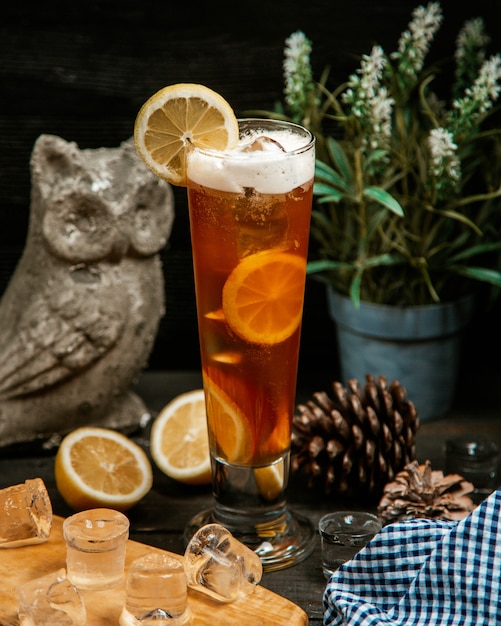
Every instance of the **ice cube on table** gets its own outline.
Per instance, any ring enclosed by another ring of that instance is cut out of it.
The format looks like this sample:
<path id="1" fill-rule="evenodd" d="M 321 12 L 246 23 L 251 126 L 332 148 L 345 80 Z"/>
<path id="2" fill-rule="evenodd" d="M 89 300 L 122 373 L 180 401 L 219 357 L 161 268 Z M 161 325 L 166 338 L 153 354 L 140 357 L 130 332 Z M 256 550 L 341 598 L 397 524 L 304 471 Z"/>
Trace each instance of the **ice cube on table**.
<path id="1" fill-rule="evenodd" d="M 189 622 L 191 616 L 187 601 L 187 582 L 182 561 L 167 554 L 152 552 L 134 560 L 129 567 L 126 580 L 126 595 L 125 606 L 120 618 L 120 626 L 138 625 L 143 626 L 159 626 L 163 624 L 171 626 L 180 626 Z"/>
<path id="2" fill-rule="evenodd" d="M 7 548 L 39 543 L 47 541 L 51 533 L 53 515 L 51 501 L 44 482 L 41 478 L 27 479 L 24 483 L 5 488 L 0 490 L 0 548 Z"/>
<path id="3" fill-rule="evenodd" d="M 114 588 L 122 584 L 124 580 L 126 548 L 130 523 L 126 515 L 114 509 L 102 508 L 95 508 L 76 513 L 63 521 L 63 534 L 66 544 L 66 567 L 69 580 L 81 590 L 101 590 Z"/>
<path id="4" fill-rule="evenodd" d="M 226 528 L 218 524 L 208 524 L 199 529 L 191 539 L 187 546 L 184 557 L 185 561 L 184 565 L 188 586 L 209 595 L 222 602 L 231 602 L 254 591 L 255 587 L 260 581 L 262 577 L 262 564 L 258 556 L 246 546 L 235 538 Z"/>
<path id="5" fill-rule="evenodd" d="M 19 603 L 18 614 L 21 626 L 84 626 L 86 622 L 86 610 L 79 592 L 66 577 L 66 570 L 62 568 L 54 572 L 32 580 L 20 586 L 18 590 Z"/>

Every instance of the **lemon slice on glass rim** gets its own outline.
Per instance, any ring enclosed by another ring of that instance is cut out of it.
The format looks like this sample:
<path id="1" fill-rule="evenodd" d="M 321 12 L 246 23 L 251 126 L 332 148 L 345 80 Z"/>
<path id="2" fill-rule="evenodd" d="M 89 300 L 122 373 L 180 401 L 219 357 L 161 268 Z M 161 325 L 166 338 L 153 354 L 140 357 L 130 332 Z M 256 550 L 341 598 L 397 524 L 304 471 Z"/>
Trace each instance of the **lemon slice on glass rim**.
<path id="1" fill-rule="evenodd" d="M 194 83 L 180 83 L 165 87 L 154 94 L 143 104 L 136 118 L 134 130 L 134 139 L 137 152 L 148 168 L 159 177 L 174 185 L 186 187 L 186 154 L 190 144 L 200 148 L 222 151 L 237 147 L 239 135 L 238 122 L 233 110 L 227 101 L 219 94 L 206 86 Z"/>

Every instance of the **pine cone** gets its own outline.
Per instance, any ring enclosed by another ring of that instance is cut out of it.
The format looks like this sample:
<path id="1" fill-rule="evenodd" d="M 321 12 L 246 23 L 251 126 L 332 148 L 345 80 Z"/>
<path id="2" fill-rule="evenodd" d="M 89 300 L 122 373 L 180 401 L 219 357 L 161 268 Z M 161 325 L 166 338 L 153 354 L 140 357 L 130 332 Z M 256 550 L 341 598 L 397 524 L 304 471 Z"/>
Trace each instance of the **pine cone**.
<path id="1" fill-rule="evenodd" d="M 468 495 L 474 491 L 474 485 L 457 474 L 449 474 L 444 476 L 443 471 L 433 470 L 428 459 L 422 467 L 415 461 L 409 464 L 396 476 L 394 481 L 387 484 L 384 489 L 383 496 L 378 506 L 378 513 L 385 524 L 408 518 L 433 518 L 449 520 L 460 520 L 467 516 L 476 506 Z"/>
<path id="2" fill-rule="evenodd" d="M 346 389 L 340 382 L 333 382 L 334 400 L 324 392 L 314 393 L 312 400 L 297 406 L 298 415 L 293 417 L 291 472 L 306 475 L 309 488 L 321 484 L 326 494 L 380 496 L 384 485 L 410 462 L 415 459 L 415 434 L 419 426 L 418 414 L 414 404 L 408 400 L 405 388 L 395 379 L 389 386 L 385 377 L 380 375 L 376 382 L 375 376 L 367 375 L 363 391 L 357 379 L 350 379 Z"/>

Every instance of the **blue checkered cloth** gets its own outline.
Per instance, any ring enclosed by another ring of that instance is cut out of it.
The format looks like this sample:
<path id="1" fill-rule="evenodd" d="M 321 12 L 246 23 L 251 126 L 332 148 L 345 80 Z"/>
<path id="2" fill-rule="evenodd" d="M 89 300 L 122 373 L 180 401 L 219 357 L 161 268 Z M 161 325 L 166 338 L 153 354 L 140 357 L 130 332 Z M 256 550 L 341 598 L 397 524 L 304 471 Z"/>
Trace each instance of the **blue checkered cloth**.
<path id="1" fill-rule="evenodd" d="M 501 488 L 484 500 L 468 517 L 459 522 L 419 519 L 394 523 L 383 528 L 366 547 L 351 560 L 343 565 L 330 577 L 324 595 L 324 626 L 490 626 L 501 625 Z"/>

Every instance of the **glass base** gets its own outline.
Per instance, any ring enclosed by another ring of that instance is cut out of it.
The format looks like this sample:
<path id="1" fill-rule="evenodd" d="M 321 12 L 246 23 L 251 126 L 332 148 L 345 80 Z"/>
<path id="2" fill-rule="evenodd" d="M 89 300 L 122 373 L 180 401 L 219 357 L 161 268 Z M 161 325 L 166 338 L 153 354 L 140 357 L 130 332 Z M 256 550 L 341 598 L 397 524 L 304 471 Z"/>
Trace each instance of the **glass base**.
<path id="1" fill-rule="evenodd" d="M 185 543 L 187 544 L 195 532 L 204 525 L 214 523 L 222 525 L 237 539 L 258 555 L 266 572 L 286 568 L 303 560 L 311 554 L 315 545 L 315 531 L 311 522 L 306 518 L 290 511 L 287 506 L 285 490 L 288 482 L 289 464 L 288 452 L 271 464 L 258 467 L 234 465 L 212 456 L 213 492 L 215 502 L 213 507 L 201 512 L 190 521 L 185 531 Z"/>
<path id="2" fill-rule="evenodd" d="M 255 526 L 252 532 L 248 528 L 242 532 L 217 516 L 215 507 L 198 513 L 187 525 L 184 535 L 185 544 L 187 544 L 195 532 L 202 526 L 212 523 L 219 523 L 226 527 L 232 534 L 236 538 L 253 550 L 260 558 L 265 572 L 280 570 L 294 565 L 306 559 L 312 552 L 315 546 L 315 533 L 313 525 L 310 520 L 287 509 L 280 519 L 276 520 L 272 523 Z"/>

